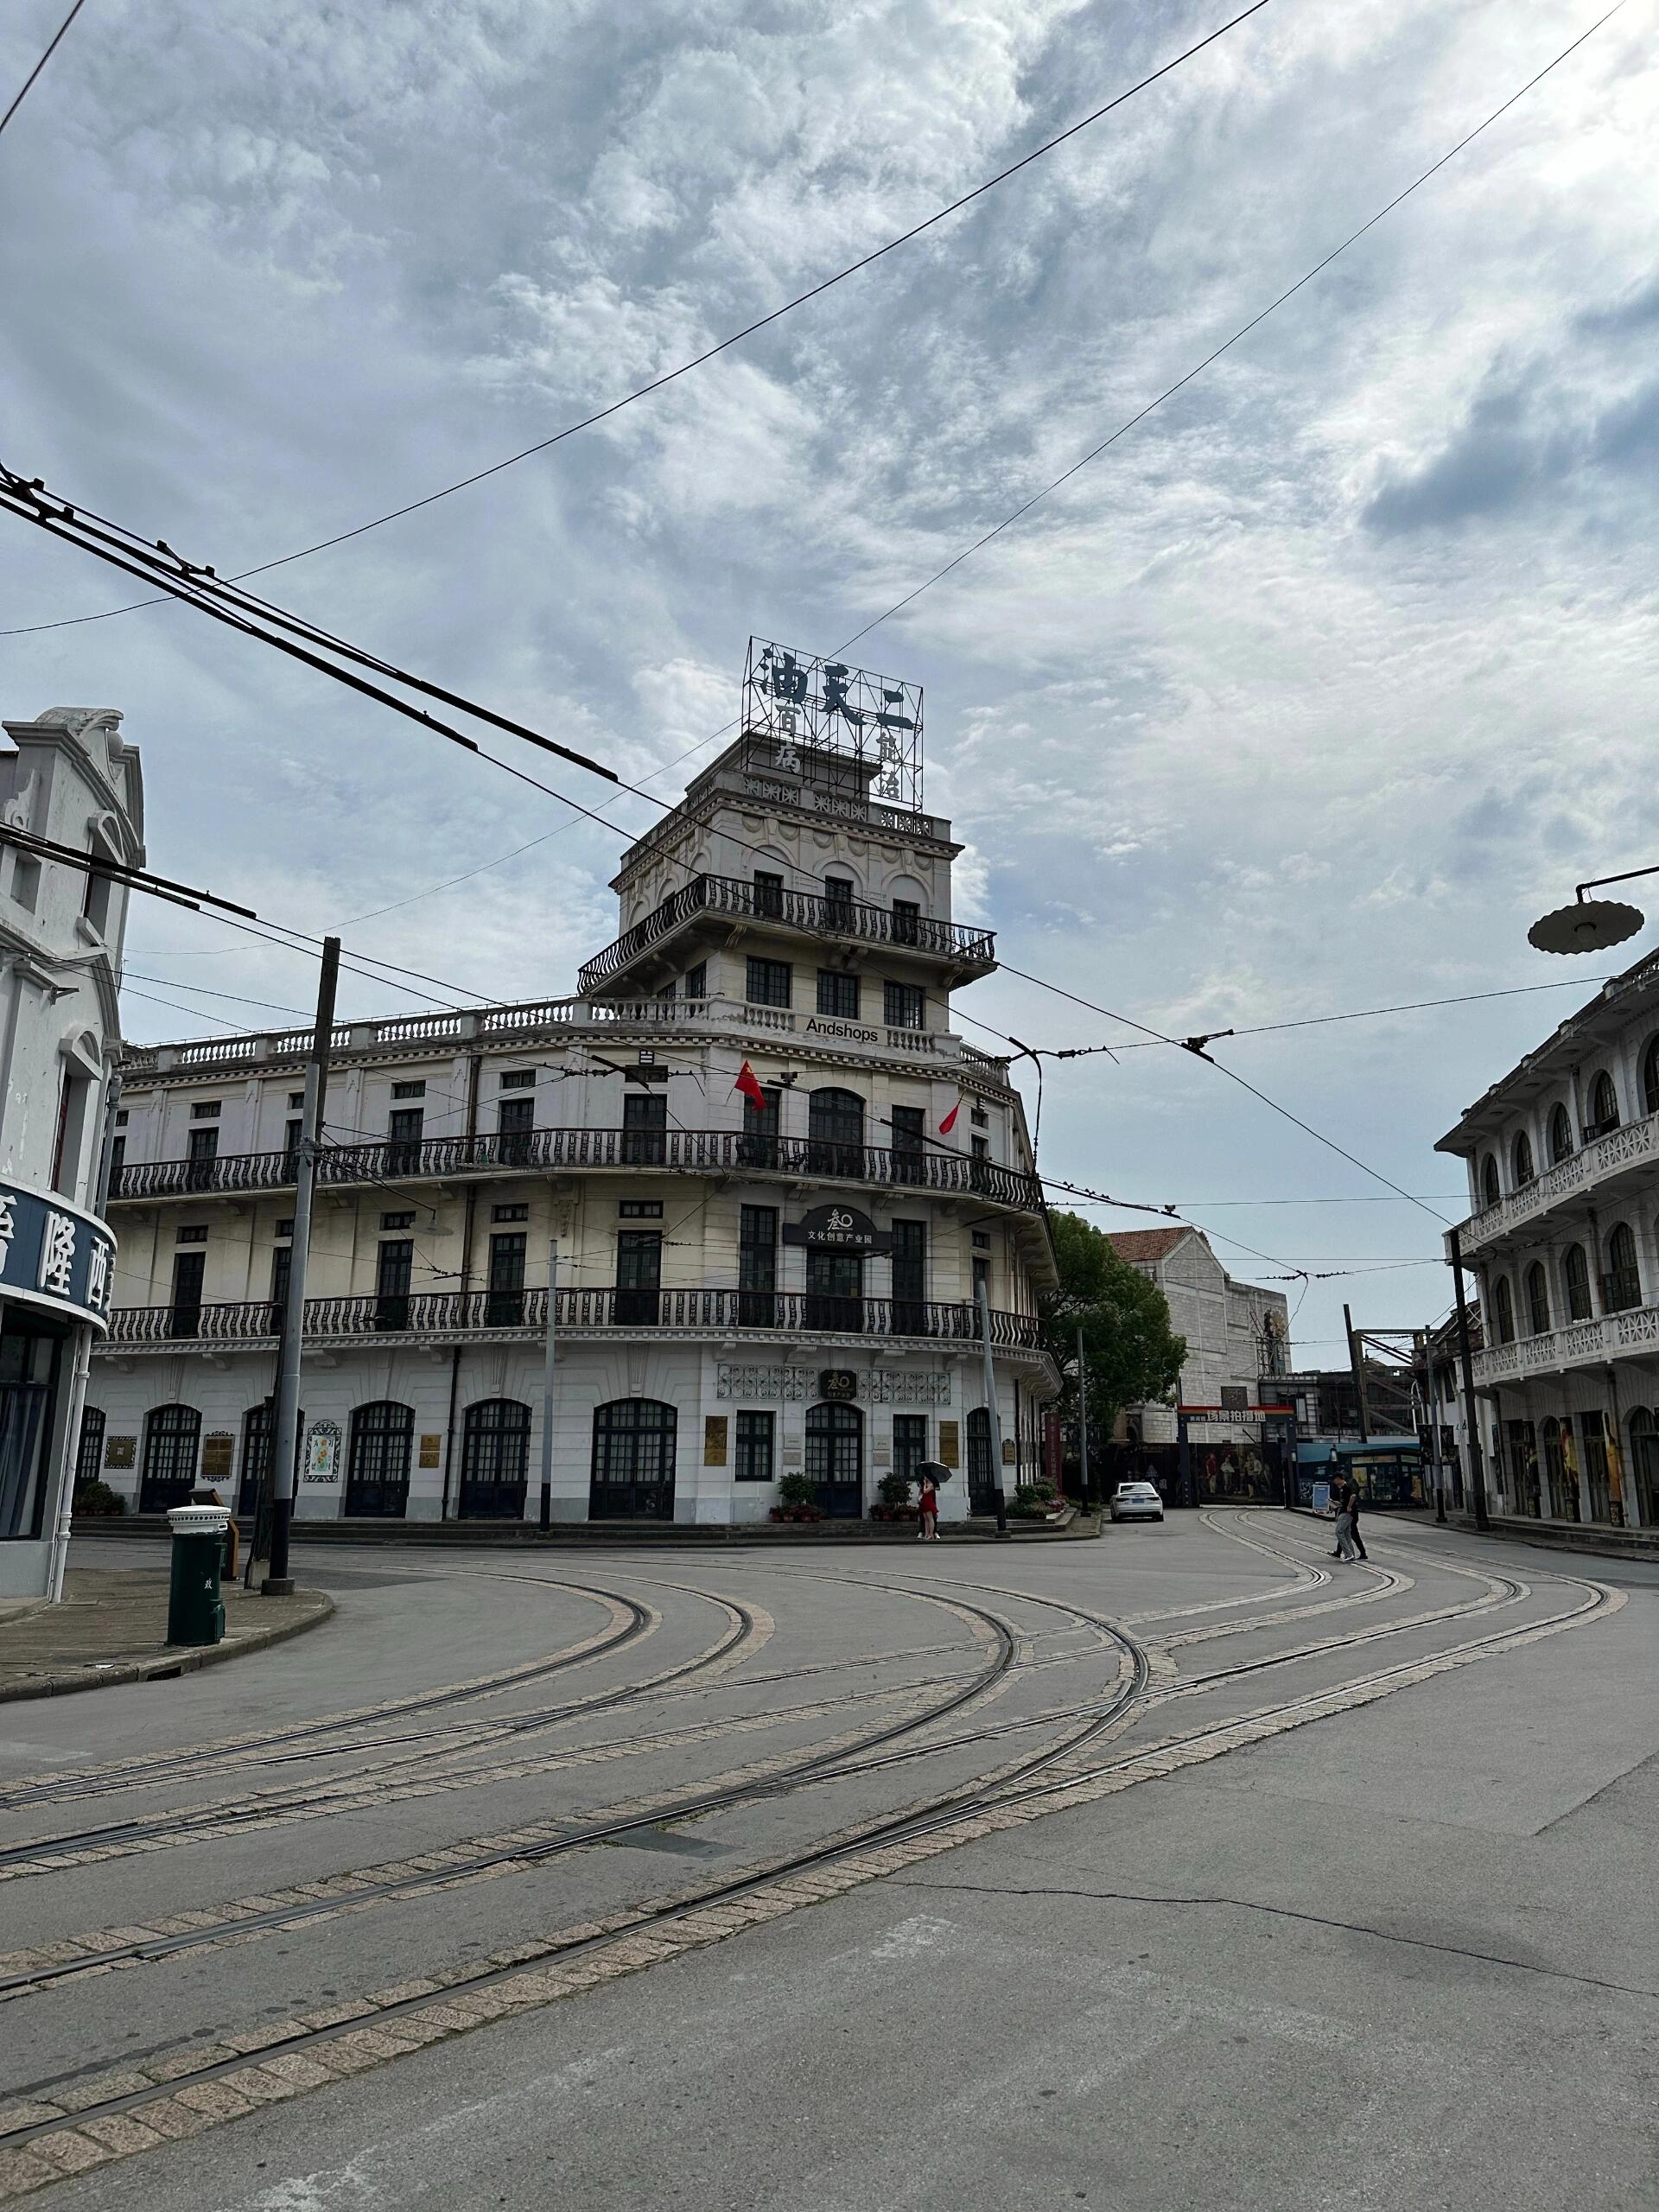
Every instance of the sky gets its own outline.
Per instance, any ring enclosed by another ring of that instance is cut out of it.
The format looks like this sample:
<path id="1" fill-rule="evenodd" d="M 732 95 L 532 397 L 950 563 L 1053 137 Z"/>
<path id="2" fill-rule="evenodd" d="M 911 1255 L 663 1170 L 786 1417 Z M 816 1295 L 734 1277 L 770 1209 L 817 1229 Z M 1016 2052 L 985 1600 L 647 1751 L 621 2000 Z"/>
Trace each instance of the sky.
<path id="1" fill-rule="evenodd" d="M 1451 1302 L 1436 1217 L 1464 1213 L 1462 1168 L 1431 1148 L 1465 1105 L 1651 938 L 1572 969 L 1528 947 L 1527 925 L 1583 878 L 1659 859 L 1653 531 L 1659 499 L 1659 265 L 1651 228 L 1659 70 L 1654 0 L 1634 1 L 1317 280 L 1020 523 L 861 640 L 852 658 L 926 688 L 926 799 L 962 839 L 957 914 L 995 926 L 1007 962 L 1174 1035 L 1541 984 L 1573 987 L 1230 1039 L 1212 1056 L 1425 1205 L 1410 1205 L 1192 1055 L 1160 1046 L 1046 1065 L 1040 1135 L 1044 1172 L 1192 1215 L 1237 1275 L 1287 1281 L 1302 1362 L 1338 1361 L 1344 1298 L 1362 1326 L 1427 1323 Z M 1022 156 L 1228 19 L 1227 0 L 748 0 L 618 9 L 597 0 L 89 0 L 0 143 L 0 357 L 6 463 L 227 572 L 292 552 L 506 457 L 750 321 Z M 471 489 L 263 579 L 282 604 L 677 795 L 734 713 L 748 635 L 833 651 L 1201 362 L 1591 25 L 1597 0 L 1273 0 L 1219 41 L 981 201 L 667 390 Z M 302 928 L 502 1000 L 569 992 L 579 962 L 615 935 L 615 837 L 375 706 L 176 607 L 0 637 L 0 712 L 115 705 L 145 762 L 150 863 Z M 315 995 L 309 963 L 165 906 L 134 906 L 124 1018 L 140 1040 L 282 1024 Z M 93 614 L 135 595 L 84 554 L 8 521 L 0 540 L 0 630 Z M 1004 973 L 960 995 L 959 1011 L 1046 1047 L 1133 1039 L 1134 1031 Z M 12 0 L 0 21 L 0 99 L 9 100 L 63 16 L 65 0 Z M 346 1014 L 416 1012 L 422 1001 L 347 978 Z M 589 806 L 611 794 L 577 770 L 522 758 Z M 636 834 L 656 813 L 629 796 L 613 819 Z"/>

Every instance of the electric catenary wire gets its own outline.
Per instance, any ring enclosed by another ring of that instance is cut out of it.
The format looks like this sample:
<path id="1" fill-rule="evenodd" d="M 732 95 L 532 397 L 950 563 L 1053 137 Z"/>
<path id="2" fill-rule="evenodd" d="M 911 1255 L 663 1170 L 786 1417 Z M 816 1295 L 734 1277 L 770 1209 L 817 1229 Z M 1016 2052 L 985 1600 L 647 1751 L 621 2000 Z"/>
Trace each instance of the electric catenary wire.
<path id="1" fill-rule="evenodd" d="M 85 3 L 85 0 L 73 0 L 73 3 L 29 75 L 0 119 L 0 135 L 4 132 Z"/>
<path id="2" fill-rule="evenodd" d="M 1411 196 L 1488 130 L 1617 14 L 1625 1 L 1620 0 L 1435 162 L 1279 296 L 1196 365 L 1154 398 L 1068 468 L 883 612 L 872 618 L 835 650 L 843 653 L 874 629 L 887 621 L 1010 528 L 1073 477 L 1090 465 L 1162 405 L 1198 378 L 1254 329 L 1321 274 L 1333 262 Z M 398 907 L 465 880 L 530 849 L 526 844 L 444 883 L 392 903 Z M 682 760 L 724 734 L 729 723 L 677 757 Z M 78 621 L 106 619 L 102 615 L 70 619 Z M 244 576 L 264 572 L 257 569 L 241 572 Z M 0 635 L 23 634 L 20 632 L 0 632 Z M 50 624 L 31 626 L 48 628 L 60 626 Z M 106 614 L 131 610 L 112 609 Z M 393 911 L 391 906 L 374 912 Z"/>
<path id="3" fill-rule="evenodd" d="M 239 582 L 352 540 L 450 497 L 550 449 L 681 378 L 918 238 L 1077 137 L 1221 39 L 1268 4 L 1269 0 L 1252 0 L 1252 4 L 1068 128 L 899 234 L 704 350 L 626 394 L 506 458 L 354 527 L 237 574 L 231 581 Z M 37 631 L 99 620 L 163 602 L 152 599 L 90 614 L 27 627 Z M 26 634 L 26 630 L 13 630 L 0 635 Z"/>

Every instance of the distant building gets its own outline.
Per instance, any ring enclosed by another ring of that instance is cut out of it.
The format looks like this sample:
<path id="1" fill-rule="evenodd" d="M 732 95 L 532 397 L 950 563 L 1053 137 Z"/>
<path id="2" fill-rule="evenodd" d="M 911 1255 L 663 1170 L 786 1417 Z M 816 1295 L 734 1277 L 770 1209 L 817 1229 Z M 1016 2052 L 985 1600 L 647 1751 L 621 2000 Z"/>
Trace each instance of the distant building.
<path id="1" fill-rule="evenodd" d="M 1659 1528 L 1659 955 L 1651 955 L 1609 983 L 1470 1106 L 1436 1147 L 1465 1161 L 1471 1213 L 1461 1225 L 1461 1250 L 1479 1277 L 1485 1342 L 1472 1359 L 1475 1387 L 1488 1430 L 1485 1478 L 1492 1510 L 1522 1516 L 1611 1526 Z"/>
<path id="2" fill-rule="evenodd" d="M 101 1460 L 102 1430 L 79 1421 L 91 1344 L 104 1337 L 112 1286 L 113 1240 L 96 1205 L 111 1075 L 121 1046 L 117 988 L 128 893 L 115 880 L 0 842 L 0 1596 L 42 1595 L 52 1586 L 55 1540 L 67 1541 L 67 1496 L 78 1466 L 95 1473 Z M 55 708 L 30 721 L 4 723 L 11 750 L 0 752 L 0 823 L 99 857 L 132 865 L 143 860 L 142 784 L 138 753 L 121 740 L 116 710 Z"/>
<path id="3" fill-rule="evenodd" d="M 1173 1480 L 1177 1465 L 1180 1408 L 1207 1409 L 1190 1414 L 1185 1421 L 1195 1496 L 1266 1495 L 1268 1484 L 1262 1468 L 1272 1425 L 1257 1409 L 1280 1402 L 1279 1381 L 1289 1365 L 1289 1317 L 1284 1294 L 1233 1279 L 1217 1258 L 1202 1230 L 1177 1227 L 1109 1232 L 1114 1249 L 1157 1285 L 1169 1305 L 1172 1329 L 1188 1346 L 1173 1404 L 1145 1404 L 1124 1409 L 1116 1437 L 1121 1463 Z"/>

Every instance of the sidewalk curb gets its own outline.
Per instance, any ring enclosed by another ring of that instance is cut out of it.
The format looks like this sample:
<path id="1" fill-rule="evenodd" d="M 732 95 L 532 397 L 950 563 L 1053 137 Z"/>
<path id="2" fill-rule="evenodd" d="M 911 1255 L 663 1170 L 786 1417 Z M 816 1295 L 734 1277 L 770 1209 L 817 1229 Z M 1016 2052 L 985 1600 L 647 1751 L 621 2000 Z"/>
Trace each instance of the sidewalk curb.
<path id="1" fill-rule="evenodd" d="M 488 1550 L 512 1545 L 527 1549 L 642 1548 L 661 1546 L 693 1551 L 734 1544 L 779 1545 L 819 1542 L 875 1547 L 915 1541 L 914 1525 L 826 1521 L 810 1523 L 557 1522 L 544 1533 L 535 1522 L 359 1521 L 296 1522 L 291 1538 L 294 1554 L 336 1543 Z M 1010 1521 L 1010 1537 L 1020 1541 L 1065 1541 L 1102 1533 L 1085 1525 L 1088 1516 L 1077 1515 L 1064 1526 Z M 134 1516 L 121 1521 L 101 1521 L 84 1532 L 102 1536 L 119 1530 L 118 1541 L 166 1538 L 164 1521 Z M 952 1543 L 995 1543 L 1000 1540 L 988 1516 L 975 1516 L 971 1521 L 948 1522 L 940 1529 L 941 1541 Z"/>
<path id="2" fill-rule="evenodd" d="M 97 1672 L 45 1675 L 16 1684 L 0 1684 L 0 1704 L 38 1700 L 153 1679 L 173 1679 L 268 1648 L 312 1630 L 333 1617 L 336 1609 L 333 1599 L 317 1590 L 295 1592 L 315 1601 L 315 1609 L 303 1618 L 280 1623 L 214 1645 L 200 1647 L 167 1647 L 151 1658 L 114 1665 Z"/>

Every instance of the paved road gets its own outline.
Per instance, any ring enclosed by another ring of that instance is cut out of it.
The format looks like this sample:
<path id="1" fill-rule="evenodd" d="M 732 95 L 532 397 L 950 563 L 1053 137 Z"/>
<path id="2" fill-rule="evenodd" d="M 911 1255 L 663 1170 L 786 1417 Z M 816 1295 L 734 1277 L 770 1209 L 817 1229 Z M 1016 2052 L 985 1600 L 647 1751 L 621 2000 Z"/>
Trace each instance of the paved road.
<path id="1" fill-rule="evenodd" d="M 0 1715 L 0 2190 L 175 2212 L 308 2212 L 373 2206 L 853 2208 L 1392 2208 L 1659 2205 L 1658 1573 L 1373 1522 L 1370 1568 L 1334 1566 L 1316 1524 L 1268 1513 L 1217 1512 L 1068 1546 L 743 1555 L 327 1553 L 320 1567 L 341 1610 L 325 1629 L 238 1669 Z"/>

